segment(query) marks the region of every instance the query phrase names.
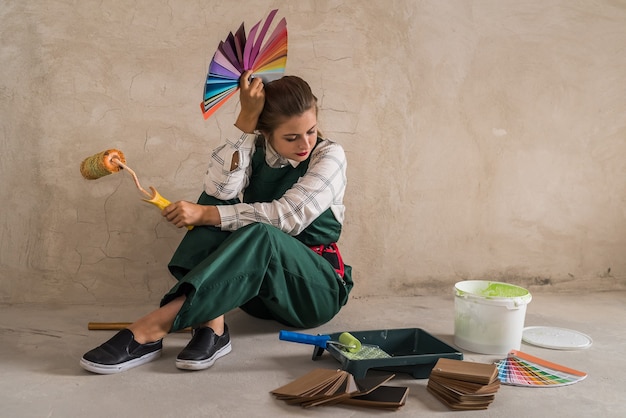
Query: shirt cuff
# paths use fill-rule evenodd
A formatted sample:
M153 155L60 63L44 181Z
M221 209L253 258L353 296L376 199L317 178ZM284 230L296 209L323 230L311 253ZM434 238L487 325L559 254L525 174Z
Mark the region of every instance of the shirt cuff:
M220 216L220 226L221 230L227 231L231 231L236 229L236 220L238 219L237 212L233 205L216 205L216 207Z

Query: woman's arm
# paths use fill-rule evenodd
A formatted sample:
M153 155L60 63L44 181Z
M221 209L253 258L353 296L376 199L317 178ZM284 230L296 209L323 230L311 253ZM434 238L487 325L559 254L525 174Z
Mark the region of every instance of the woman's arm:
M332 208L336 218L339 222L343 223L343 200L346 184L346 160L344 150L340 145L325 139L314 151L307 171L280 199L265 203L241 203L217 207L221 220L221 229L226 230L235 230L252 223L261 222L273 225L291 235L297 235L327 209Z
M232 132L226 133L226 143L216 148L212 151L211 156L205 176L204 183L204 191L209 195L221 200L229 200L238 197L241 192L248 184L249 170L252 157L255 147L255 135L242 132L233 127ZM231 138L237 138L233 141Z
M255 131L258 119L264 105L265 96L263 84L261 78L249 79L252 71L247 71L240 77L240 94L241 110L234 125L238 132L226 136L226 143L213 150L205 178L205 192L221 200L228 200L236 197L247 186L251 157L254 151ZM220 225L221 221L219 212L215 206L200 205L185 201L178 201L163 209L162 214L166 219L178 227L193 225ZM234 141L229 138L238 138Z
M263 109L265 98L264 87L261 78L256 78L251 81L249 79L251 71L246 71L240 79L240 94L241 110L234 125L233 131L226 134L226 143L213 150L206 175L204 184L206 193L221 200L235 199L247 185L250 160L254 151L255 131L259 116Z
M245 133L254 133L257 125L258 119L263 109L265 101L265 94L263 82L260 78L249 79L253 71L245 71L240 79L240 96L241 110L235 123L235 126Z

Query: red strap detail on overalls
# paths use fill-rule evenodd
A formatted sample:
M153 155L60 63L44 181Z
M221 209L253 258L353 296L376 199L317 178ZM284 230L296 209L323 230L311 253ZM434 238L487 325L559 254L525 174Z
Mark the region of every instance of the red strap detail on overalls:
M322 245L310 246L310 248L319 255L324 257L324 253L334 254L337 260L338 267L333 266L338 275L343 278L345 271L345 266L341 255L338 247L335 242L327 245Z

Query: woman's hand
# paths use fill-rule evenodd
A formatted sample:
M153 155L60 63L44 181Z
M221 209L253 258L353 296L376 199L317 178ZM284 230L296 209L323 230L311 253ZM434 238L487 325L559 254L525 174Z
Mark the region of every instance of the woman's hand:
M162 215L170 222L179 228L194 225L219 225L221 221L218 210L215 206L201 205L185 201L178 201L171 204L162 210Z
M248 133L253 133L256 128L258 118L263 109L265 101L265 93L263 83L261 79L257 77L250 81L249 78L253 71L249 70L242 74L239 82L240 88L240 96L241 110L235 124L241 131Z

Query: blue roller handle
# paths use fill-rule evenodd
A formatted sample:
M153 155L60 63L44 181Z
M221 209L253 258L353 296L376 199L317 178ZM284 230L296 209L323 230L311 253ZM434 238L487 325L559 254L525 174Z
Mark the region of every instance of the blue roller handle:
M315 335L299 333L288 331L281 330L279 333L279 339L281 340L293 342L302 343L313 345L323 348L327 348L327 343L330 339L330 335Z

